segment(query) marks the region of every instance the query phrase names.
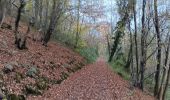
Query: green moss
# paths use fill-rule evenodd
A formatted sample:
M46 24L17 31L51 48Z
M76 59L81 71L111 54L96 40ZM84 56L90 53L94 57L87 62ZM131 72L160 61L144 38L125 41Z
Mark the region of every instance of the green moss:
M68 78L69 76L70 75L64 72L62 72L60 76L62 81L63 80L64 80Z
M6 100L26 100L25 96L23 95L10 94L6 97L9 98ZM5 100L7 99L2 99Z
M30 84L31 85L26 85L25 87L25 91L27 95L31 94L32 95L41 95L42 93L43 92L39 90L38 87Z
M15 78L16 82L19 83L20 83L20 81L25 77L20 73L16 73Z
M38 89L43 90L47 89L47 85L48 86L46 82L47 81L42 80L44 79L39 79L36 84L36 87L37 85Z
M168 87L166 95L166 100L170 100L170 87Z

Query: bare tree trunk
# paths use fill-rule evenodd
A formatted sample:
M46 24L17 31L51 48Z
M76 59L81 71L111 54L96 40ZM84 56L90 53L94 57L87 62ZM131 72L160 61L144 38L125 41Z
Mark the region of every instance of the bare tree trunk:
M0 3L0 28L2 24L5 17L5 11L6 9L4 5L5 5L5 1L1 0Z
M66 0L62 1L64 0L53 0L54 3L53 4L51 16L50 21L50 23L44 38L43 41L43 45L46 46L47 46L47 42L48 43L50 39L52 34L54 31L56 27L56 25L57 25L59 20L65 11Z
M42 27L43 34L41 35L43 35L42 40L43 40L45 36L45 31L46 33L48 25L48 21L49 7L49 1L47 0L45 0L46 5L45 6L45 16L43 20L43 24L42 22L43 26L42 24L43 29Z
M164 91L163 90L163 95L162 100L165 100L165 98L168 87L170 76L170 65L169 63L169 68L167 78Z
M134 36L135 40L135 49L136 63L136 80L138 83L139 79L139 63L138 50L137 36L137 26L136 13L136 6L135 8L136 5L135 0L134 0L133 4L134 2L133 6L134 20L135 32Z
M144 71L146 64L146 51L147 53L146 48L146 36L145 38L146 34L145 28L146 30L145 25L145 14L146 0L143 0L143 4L142 11L143 15L142 13L142 29L141 44L141 60L140 65L141 63L140 68L141 77L140 80L140 87L143 91L144 87Z
M40 22L39 26L39 30L40 29L44 28L42 26L43 22L42 24L43 11L43 0L40 0L39 3L40 7L39 5L39 19L40 17L39 24Z
M133 61L133 38L131 30L130 19L128 21L128 29L130 33L130 47L127 61L126 62L125 68L127 68L128 69L131 65L131 76L133 80L134 78L134 74Z
M133 47L132 49L132 44L131 42L129 51L128 56L125 67L126 69L130 69L129 68L131 64L132 58L131 59L132 51ZM130 32L130 34L131 34L131 33Z
M155 18L155 28L157 36L157 44L158 48L157 55L157 65L155 77L155 83L154 92L154 96L158 96L159 89L160 75L161 60L161 39L159 27L158 10L157 12L157 0L154 0L154 4Z
M135 76L134 64L132 63L134 63L133 56L133 44L134 46L133 41L133 36L131 30L130 20L129 19L129 24L130 38L130 53L131 51L130 56L130 60L129 61L130 65L128 65L132 67L130 67L131 73L131 77L133 87L136 83Z
M79 32L80 28L80 0L78 0L77 13L77 26L76 39L75 47L76 49L78 45L80 30Z
M18 11L15 23L15 43L18 49L26 49L26 36L27 32L25 35L22 36L21 33L18 32L19 23L21 18L21 15L22 11L26 4L24 0L20 0L20 8L19 6ZM29 28L27 29L29 30ZM27 33L28 31L29 32L28 30Z
M110 49L111 51L110 47L110 43L108 34L106 35L107 43L107 44L109 55L109 57L111 52Z
M50 18L50 24L49 24L49 27L48 26L47 32L44 37L44 36L43 45L47 46L47 43L49 42L50 39L53 32L54 32L58 20L60 18L60 15L57 15L57 14L60 14L58 12L60 10L58 6L60 6L60 4L56 4L57 1L56 0L53 0L54 4L53 4L53 9L52 9L51 18ZM57 14L56 14L57 13Z
M168 67L167 63L168 64L169 55L170 45L170 37L169 35L169 39L168 42L169 40L167 48L165 52L165 58L164 67L163 76L160 88L159 95L159 100L164 100L166 92L163 91L166 91L166 86L163 84L167 84L166 83L167 78L170 78L168 77L167 76L167 71Z

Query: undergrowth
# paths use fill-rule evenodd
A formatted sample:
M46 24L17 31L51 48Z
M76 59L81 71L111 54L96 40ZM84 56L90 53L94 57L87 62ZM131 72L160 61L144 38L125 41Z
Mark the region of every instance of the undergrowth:
M68 47L69 47L76 51L77 52L87 60L87 63L90 63L95 62L99 55L98 52L98 48L94 46L95 47L87 46L87 43L84 41L80 39L78 43L78 44L77 48L74 48L75 44L74 46L75 42L75 37L71 34L54 34L53 36L53 40L56 40L60 42Z
M109 63L113 70L126 80L130 80L130 72L124 67L126 63L125 64L125 60L124 57L120 56L119 58L115 59L111 62Z
M77 52L86 59L87 59L88 63L90 63L95 62L99 55L98 54L98 50L96 48L92 47L82 47L84 48L80 48L76 49Z

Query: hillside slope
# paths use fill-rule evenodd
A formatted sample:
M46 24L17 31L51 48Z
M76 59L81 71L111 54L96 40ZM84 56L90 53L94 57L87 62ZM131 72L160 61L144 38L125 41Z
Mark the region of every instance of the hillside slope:
M36 95L43 94L43 92L47 90L52 87L51 86L55 84L55 85L59 84L71 74L73 73L85 65L86 61L85 59L78 54L74 52L70 49L65 47L58 43L52 42L49 43L48 47L45 47L39 42L32 41L32 39L28 37L27 44L28 50L19 50L15 47L14 42L14 34L12 30L8 29L0 29L0 88L4 88L0 92L0 97L3 91L5 95L6 94L19 94ZM24 32L25 27L20 27L21 31L23 30Z

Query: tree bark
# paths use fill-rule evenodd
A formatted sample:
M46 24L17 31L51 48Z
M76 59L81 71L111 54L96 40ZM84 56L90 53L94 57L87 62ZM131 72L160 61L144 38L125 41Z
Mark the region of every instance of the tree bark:
M110 57L110 51L111 53L110 48L110 43L109 38L109 34L106 35L107 42L108 52Z
M145 14L146 0L143 0L142 13L142 29L141 44L141 55L140 70L141 77L140 80L140 87L143 91L144 87L144 72L146 64L146 51L147 53L146 46L146 36L145 38L146 34L145 28L146 30L145 25Z
M6 3L2 0L0 2L0 28L2 24L5 16L5 9L6 9L4 5L6 5L3 3Z
M53 0L54 3L53 4L52 13L51 14L50 23L44 38L43 43L44 46L47 46L47 44L49 41L53 32L54 32L56 26L60 17L61 17L62 11L63 9L60 7L62 6L61 1L59 1Z
M163 84L167 84L166 83L167 78L170 78L168 77L167 76L167 72L168 66L167 67L169 57L170 43L170 37L169 35L169 39L168 42L169 40L168 44L165 54L165 58L164 67L163 76L160 88L159 93L159 100L165 100L166 89L167 87ZM164 93L164 91L165 91L165 92Z
M169 63L169 68L167 78L164 91L163 92L163 99L161 100L165 100L166 94L168 88L170 76L170 65Z
M80 29L80 2L82 1L78 0L77 13L77 26L76 39L75 48L77 48L79 39Z
M136 13L136 6L135 8L136 5L135 0L134 0L133 4L134 2L133 6L134 20L135 32L134 36L135 40L135 49L136 63L136 80L138 83L139 79L139 61L138 52L138 48L137 35L137 26Z
M157 45L158 49L157 54L157 65L155 77L155 83L154 92L154 96L157 96L159 99L158 95L159 89L160 75L161 61L161 39L159 27L159 21L157 7L157 0L154 0L154 4L155 18L155 23L154 21L155 25L155 28L157 36Z
M20 0L20 7L18 9L17 16L15 22L15 43L17 48L23 50L21 49L26 49L26 36L27 32L25 35L22 36L21 33L18 32L19 23L21 18L21 15L22 11L26 4L24 0ZM29 30L29 28L27 29ZM27 31L28 32L30 31Z

